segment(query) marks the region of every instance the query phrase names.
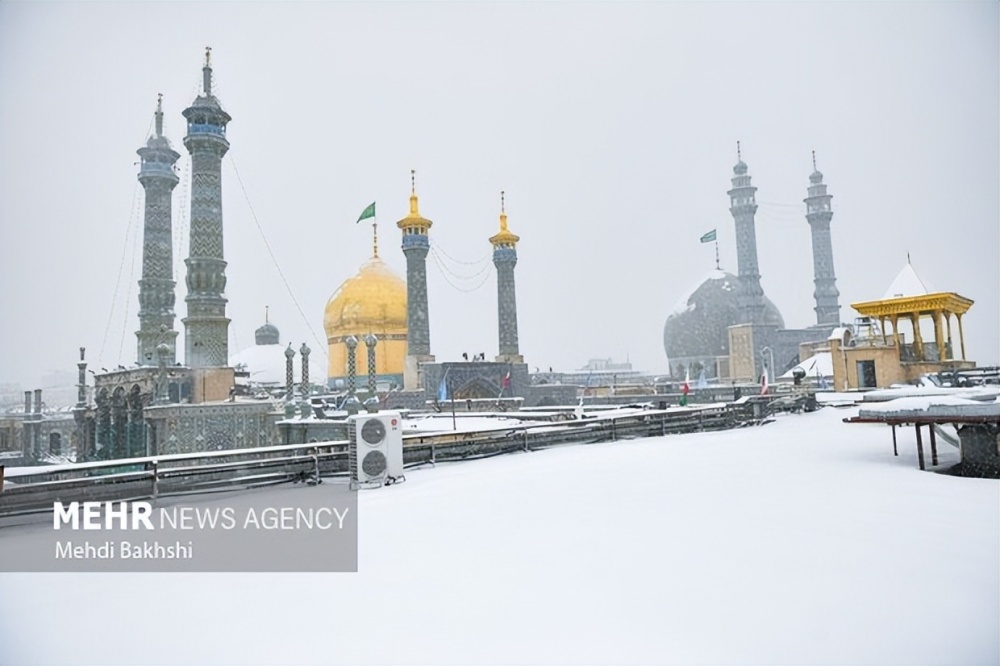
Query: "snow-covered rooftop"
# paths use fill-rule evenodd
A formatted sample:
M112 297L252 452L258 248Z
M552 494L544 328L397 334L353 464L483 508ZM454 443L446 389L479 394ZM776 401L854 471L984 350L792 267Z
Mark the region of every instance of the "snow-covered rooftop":
M932 292L918 275L908 260L901 270L890 285L881 300L904 297L924 295Z
M832 355L830 351L820 351L796 365L780 376L780 378L789 379L794 377L794 371L798 368L802 369L806 374L806 378L825 377L833 377L833 368Z
M889 428L879 424L843 424L858 408L825 408L815 413L783 416L764 427L565 447L407 471L407 483L361 494L358 574L0 574L0 663L177 664L181 663L686 664L995 664L1000 662L1000 509L997 481L946 476L917 470L913 431L898 431L900 457L893 457Z

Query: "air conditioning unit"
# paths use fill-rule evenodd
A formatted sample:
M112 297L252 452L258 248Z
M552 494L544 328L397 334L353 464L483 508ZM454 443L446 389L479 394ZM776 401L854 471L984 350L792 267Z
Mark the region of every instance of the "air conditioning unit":
M348 418L349 458L349 471L352 489L363 487L378 487L404 481L401 417L399 412L383 411L378 413L354 415Z

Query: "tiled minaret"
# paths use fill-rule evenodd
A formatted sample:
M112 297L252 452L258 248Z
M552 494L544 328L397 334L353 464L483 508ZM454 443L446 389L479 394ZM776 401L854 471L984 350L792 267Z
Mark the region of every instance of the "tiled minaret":
M510 363L523 363L523 358L519 353L514 267L515 268L517 261L516 245L520 238L508 229L503 192L501 194L500 231L489 239L493 247L493 261L497 270L499 354L496 358L497 362Z
M415 192L415 172L411 170L411 190L409 214L397 222L397 226L402 230L402 247L407 263L407 354L404 367L404 389L415 390L422 387L421 377L419 369L420 364L435 361L430 351L429 321L427 291L426 259L429 249L428 229L433 225L431 221L420 216L418 205L418 198Z
M832 196L827 193L827 187L823 182L823 174L816 169L815 152L813 152L813 172L810 176L810 184L808 188L808 196L804 201L807 207L806 218L811 228L814 276L817 326L838 326L840 322L839 292L836 285L830 226L833 213L830 204Z
M737 142L738 161L733 170L732 189L727 193L731 200L731 210L735 223L740 288L739 293L740 323L762 324L764 320L764 296L760 281L760 276L758 267L754 217L757 209L755 198L756 188L752 186L747 166L741 159L739 142Z
M169 141L163 135L162 96L159 96L155 116L155 132L137 152L141 159L138 179L145 191L142 274L139 284L139 329L137 333L137 364L155 367L159 362L157 348L160 343L168 346L167 363L172 366L176 361L176 338L178 333L174 328L175 283L173 277L172 234L172 192L179 179L172 168L181 155L171 148Z
M226 125L231 119L212 92L212 70L210 60L210 49L206 49L206 58L203 70L203 91L183 113L187 121L187 134L183 141L191 156L190 251L185 263L187 267L187 316L183 321L185 327L186 365L192 368L223 367L228 364L228 326L230 321L226 316L226 299L223 294L226 286L221 191L221 161L230 146L226 138Z

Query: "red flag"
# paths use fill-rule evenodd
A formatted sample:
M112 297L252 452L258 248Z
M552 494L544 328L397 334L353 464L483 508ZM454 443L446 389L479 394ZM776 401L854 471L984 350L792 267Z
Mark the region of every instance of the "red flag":
M510 372L508 369L508 371L503 379L502 378L501 387L504 389L508 388L510 384Z
M761 383L761 395L767 394L768 390L768 374L766 366L763 372Z
M686 371L686 374L683 386L682 387L682 391L685 396L689 394L690 390L690 386L689 371Z

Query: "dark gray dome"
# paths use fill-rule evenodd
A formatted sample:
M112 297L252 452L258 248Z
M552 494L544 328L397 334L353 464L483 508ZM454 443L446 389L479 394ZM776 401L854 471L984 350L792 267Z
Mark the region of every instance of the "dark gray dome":
M738 300L739 278L717 269L691 293L680 301L664 323L664 351L671 362L680 360L724 356L728 355L728 327L740 323ZM775 305L765 296L764 323L784 328L783 318Z
M275 345L280 344L280 333L278 328L274 325L268 322L255 330L255 341L257 345Z

